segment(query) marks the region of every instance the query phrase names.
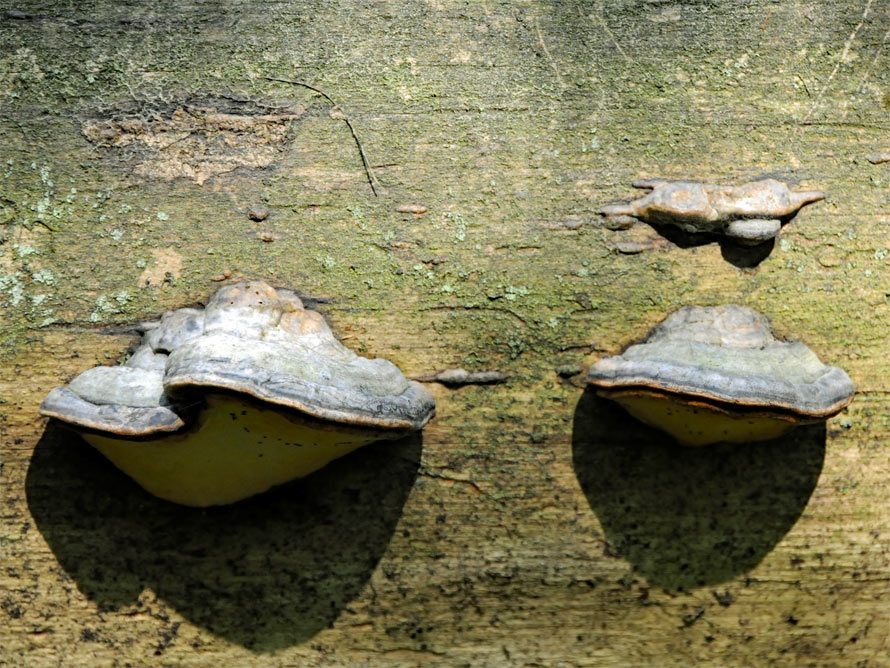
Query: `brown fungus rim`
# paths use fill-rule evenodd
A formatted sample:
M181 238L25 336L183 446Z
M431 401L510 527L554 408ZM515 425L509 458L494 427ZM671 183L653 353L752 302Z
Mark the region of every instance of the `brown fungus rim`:
M854 400L855 392L821 410L806 410L789 406L785 404L773 403L754 397L733 397L685 388L681 389L656 383L610 381L602 379L587 379L587 385L595 389L600 395L610 399L625 396L647 396L677 401L692 406L699 406L727 414L761 416L768 416L795 422L819 421L826 420L840 413Z
M148 439L181 433L189 428L188 412L184 420L182 410L175 406L140 407L126 406L122 404L96 404L85 399L65 387L58 387L51 391L40 405L39 410L40 415L56 420L76 430L133 439ZM116 425L80 414L76 414L52 407L54 395L59 395L95 409L96 414L100 412L102 406L108 406L111 410L126 411L133 414L127 422ZM175 418L163 423L139 429L132 427L134 417L150 415L152 413L169 413Z
M294 408L263 400L242 392L223 388L207 391L207 387L194 387L192 392L181 394L180 401L173 405L179 412L188 412L189 418L185 420L179 419L179 426L173 429L168 428L138 431L110 429L97 423L84 420L74 421L68 416L41 409L41 414L59 421L67 427L82 433L88 433L136 443L151 441L177 436L184 436L197 429L203 424L205 411L209 410L207 399L213 396L235 398L256 409L273 411L299 427L309 427L317 430L367 436L380 436L376 440L389 440L401 438L413 432L415 428L387 428L351 424L317 417Z
M388 418L381 418L343 410L329 409L311 405L294 397L286 396L268 391L261 387L212 373L199 373L165 380L165 389L175 397L194 395L194 393L207 394L227 392L241 396L249 397L266 404L291 410L308 417L334 424L363 429L377 429L381 431L401 431L408 432L422 429L435 415L435 405L419 420ZM409 380L409 387L421 387L416 382Z

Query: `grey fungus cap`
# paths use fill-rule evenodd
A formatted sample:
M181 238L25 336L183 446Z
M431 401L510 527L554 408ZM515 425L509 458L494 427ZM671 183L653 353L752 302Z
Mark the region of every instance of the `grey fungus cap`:
M759 244L777 236L783 223L794 217L803 206L824 199L825 195L819 191L792 191L785 183L772 179L759 180L736 186L695 182L654 179L634 182L634 187L651 191L630 203L605 206L599 211L605 218L605 226L611 229L626 229L636 220L654 224L671 224L691 233L713 233L722 234L744 244Z
M41 413L79 427L127 437L144 437L187 428L188 419L183 415L198 393L235 392L315 418L363 428L404 431L421 429L436 411L433 396L418 383L406 379L396 366L386 360L362 358L338 342L319 313L306 309L295 293L256 281L231 284L220 288L204 309L185 308L165 314L158 323L145 323L142 342L124 366L95 368L78 375L68 386L52 390L41 405Z
M165 386L170 393L189 388L228 389L271 403L298 410L314 417L359 426L405 430L422 428L434 412L434 401L431 394L418 383L407 380L395 365L385 360L360 357L337 341L321 316L316 312L304 309L299 297L288 291L276 291L264 283L240 283L221 288L206 306L203 333L188 340L172 351L166 365Z
M178 413L171 408L163 388L163 370L142 368L129 366L97 367L88 370L75 377L67 386L53 389L44 400L39 408L42 415L55 418L80 428L114 433L126 437L139 437L178 431L184 427L185 423ZM145 355L140 355L140 359L145 359Z
M751 309L736 304L711 307L685 307L671 315L653 330L643 343L631 346L620 355L603 359L594 364L586 379L588 384L600 390L613 391L637 389L708 401L727 406L796 415L805 419L825 419L838 413L852 401L854 390L851 380L841 368L824 365L808 347L799 341L780 341L774 337L766 317Z
M131 406L122 403L106 404L96 403L89 398L89 391L85 392L87 399L66 387L52 389L40 406L40 413L45 416L54 418L82 429L112 433L124 437L136 438L167 433L176 432L185 427L185 423L177 412L166 406L147 407Z

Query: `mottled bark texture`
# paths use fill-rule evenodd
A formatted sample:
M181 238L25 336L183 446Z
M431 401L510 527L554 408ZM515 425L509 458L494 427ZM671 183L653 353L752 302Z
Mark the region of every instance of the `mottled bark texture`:
M374 1L161 0L154 2L9 0L0 16L0 292L2 304L0 551L0 662L7 665L580 666L888 666L890 650L890 503L888 166L867 160L890 147L890 10L883 0L831 0ZM125 325L207 298L225 277L251 276L294 288L327 316L339 338L359 353L390 358L412 377L452 368L506 373L508 383L448 388L434 383L439 415L418 440L365 448L312 477L237 506L201 512L150 498L76 438L36 416L43 394L96 363L116 363L135 340ZM859 390L853 405L824 428L806 428L777 443L683 451L582 390L570 371L617 352L681 305L742 303L769 315L777 332L799 335L826 363L846 368ZM656 176L738 184L766 176L829 193L756 253L639 224L628 230L607 230L595 211L633 194L625 184ZM361 139L381 195L373 196L345 115ZM307 88L269 81L266 76L301 80L326 92L340 108Z

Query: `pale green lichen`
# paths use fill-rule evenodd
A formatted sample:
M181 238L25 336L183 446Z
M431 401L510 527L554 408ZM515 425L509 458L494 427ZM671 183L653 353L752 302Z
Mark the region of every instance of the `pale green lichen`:
M0 99L7 98L14 99L20 97L23 88L30 82L37 82L43 80L44 72L39 64L38 55L29 47L23 47L0 59Z
M19 271L4 275L0 275L0 292L5 292L8 296L8 304L14 307L19 305L24 300L24 286L21 280L23 276Z
M12 244L12 247L19 259L23 259L30 256L39 254L41 252L36 248L26 244L17 244Z
M514 301L529 294L529 289L525 286L518 286L508 285L504 290L504 296L506 300Z
M454 227L454 237L457 241L462 242L466 239L468 225L466 220L463 215L457 212L447 212L445 215L447 222Z
M125 306L132 300L132 296L126 291L121 291L109 297L105 295L100 295L96 300L94 310L90 313L89 320L94 323L101 322L108 316L122 313Z
M346 208L351 214L353 219L357 225L360 230L365 231L369 229L367 222L366 224L365 216L364 212L361 207L357 206L350 206Z
M36 283L51 286L56 285L57 281L55 276L51 270L47 269L40 269L33 272L31 276L32 280Z

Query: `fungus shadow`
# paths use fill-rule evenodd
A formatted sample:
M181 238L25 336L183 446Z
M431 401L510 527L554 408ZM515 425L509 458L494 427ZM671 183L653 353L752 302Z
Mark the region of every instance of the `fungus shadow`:
M691 233L669 224L648 224L661 236L674 245L684 249L715 243L719 245L723 259L738 268L743 269L756 267L770 255L775 245L775 238L753 245L741 244L723 235L708 233Z
M698 448L679 447L670 437L635 420L620 407L587 391L581 396L574 415L572 447L574 468L582 489L603 530L609 551L625 559L653 584L669 590L684 590L728 581L756 566L796 523L816 486L823 464L826 436L825 424L798 427L774 441L746 444L720 444Z
M335 621L341 610L361 592L386 549L417 474L422 444L421 435L361 448L312 475L234 505L203 509L182 507L150 496L76 435L51 421L36 447L26 480L27 501L35 522L63 569L101 610L114 610L134 604L146 586L193 623L257 652L270 652L306 641Z

